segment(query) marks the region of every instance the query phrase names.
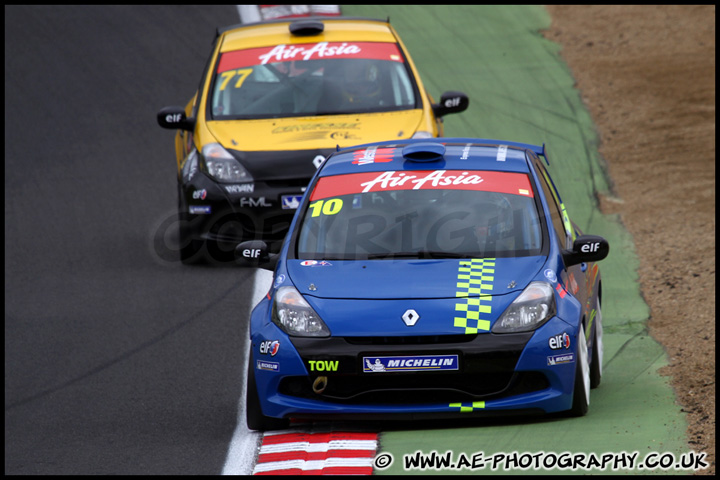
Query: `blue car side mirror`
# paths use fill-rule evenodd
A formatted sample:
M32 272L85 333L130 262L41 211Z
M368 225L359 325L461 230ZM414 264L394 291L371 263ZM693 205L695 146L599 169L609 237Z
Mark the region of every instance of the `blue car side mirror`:
M582 235L574 241L572 250L564 250L562 255L566 266L567 267L585 262L595 262L605 259L609 253L609 243L603 237L592 235Z

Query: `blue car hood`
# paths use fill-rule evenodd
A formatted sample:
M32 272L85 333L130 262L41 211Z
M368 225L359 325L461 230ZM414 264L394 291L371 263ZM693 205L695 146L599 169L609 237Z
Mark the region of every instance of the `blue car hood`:
M502 295L522 291L537 274L546 261L546 256L464 260L454 259L419 260L319 261L287 260L287 270L290 278L295 286L303 295L327 299L426 299L455 298L459 296Z
M517 296L536 276L546 261L545 257L460 260L395 260L303 262L298 260L288 261L287 270L293 283L336 336L400 336L465 334L488 333L497 319ZM405 318L416 321L410 326Z

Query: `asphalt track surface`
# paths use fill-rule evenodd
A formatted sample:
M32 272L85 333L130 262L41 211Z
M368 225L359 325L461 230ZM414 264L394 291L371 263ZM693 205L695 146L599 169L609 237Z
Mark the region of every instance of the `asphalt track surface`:
M254 271L211 266L183 267L171 252L177 200L172 132L160 130L154 116L162 106L186 103L197 86L217 27L240 22L235 6L5 6L5 474L221 474L237 419L244 378L244 346Z
M245 433L237 417L242 407L247 319L257 285L254 271L219 266L183 267L171 250L176 199L173 133L159 129L154 116L162 106L185 103L198 83L215 27L237 22L235 6L71 7L5 6L5 152L5 474L199 474L242 473L231 444ZM609 237L612 255L601 265L608 301L603 311L606 357L603 384L592 394L590 415L581 419L546 419L412 426L381 425L381 452L395 455L395 465L379 473L402 474L401 455L419 450L473 454L477 451L684 452L684 424L667 383L655 373L664 362L664 352L643 330L648 309L639 296L631 240L613 220L599 215L591 200L597 191L608 191L596 157L592 127L570 77L558 60L557 47L540 39L537 31L550 21L541 7L443 6L352 6L343 6L344 14L392 19L421 72L425 85L436 98L445 90L462 90L472 98L468 112L446 119L446 134L550 144L552 172L571 214L585 231Z

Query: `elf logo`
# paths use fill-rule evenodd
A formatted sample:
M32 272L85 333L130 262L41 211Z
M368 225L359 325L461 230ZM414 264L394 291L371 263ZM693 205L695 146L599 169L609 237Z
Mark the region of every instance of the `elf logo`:
M569 349L571 344L570 337L566 332L562 334L556 335L550 338L548 342L550 349L555 350L564 348L565 349Z
M279 349L279 341L266 340L260 343L260 350L259 348L261 354L270 354L271 356L275 356Z
M593 253L599 251L600 246L600 242L593 242L591 243L587 243L582 245L580 249L581 249L581 252L586 253Z
M330 361L326 360L318 361L309 360L308 362L310 367L310 371L316 372L325 371L329 371L334 372L338 370L339 361L335 360L336 361Z

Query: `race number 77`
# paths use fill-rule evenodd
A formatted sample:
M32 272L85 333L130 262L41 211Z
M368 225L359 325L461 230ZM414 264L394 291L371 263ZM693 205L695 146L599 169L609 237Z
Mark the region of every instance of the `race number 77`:
M224 72L221 75L223 79L219 89L221 91L225 90L230 80L237 74L239 77L235 85L235 88L240 88L245 79L252 73L252 69L239 69L237 70L232 70Z

